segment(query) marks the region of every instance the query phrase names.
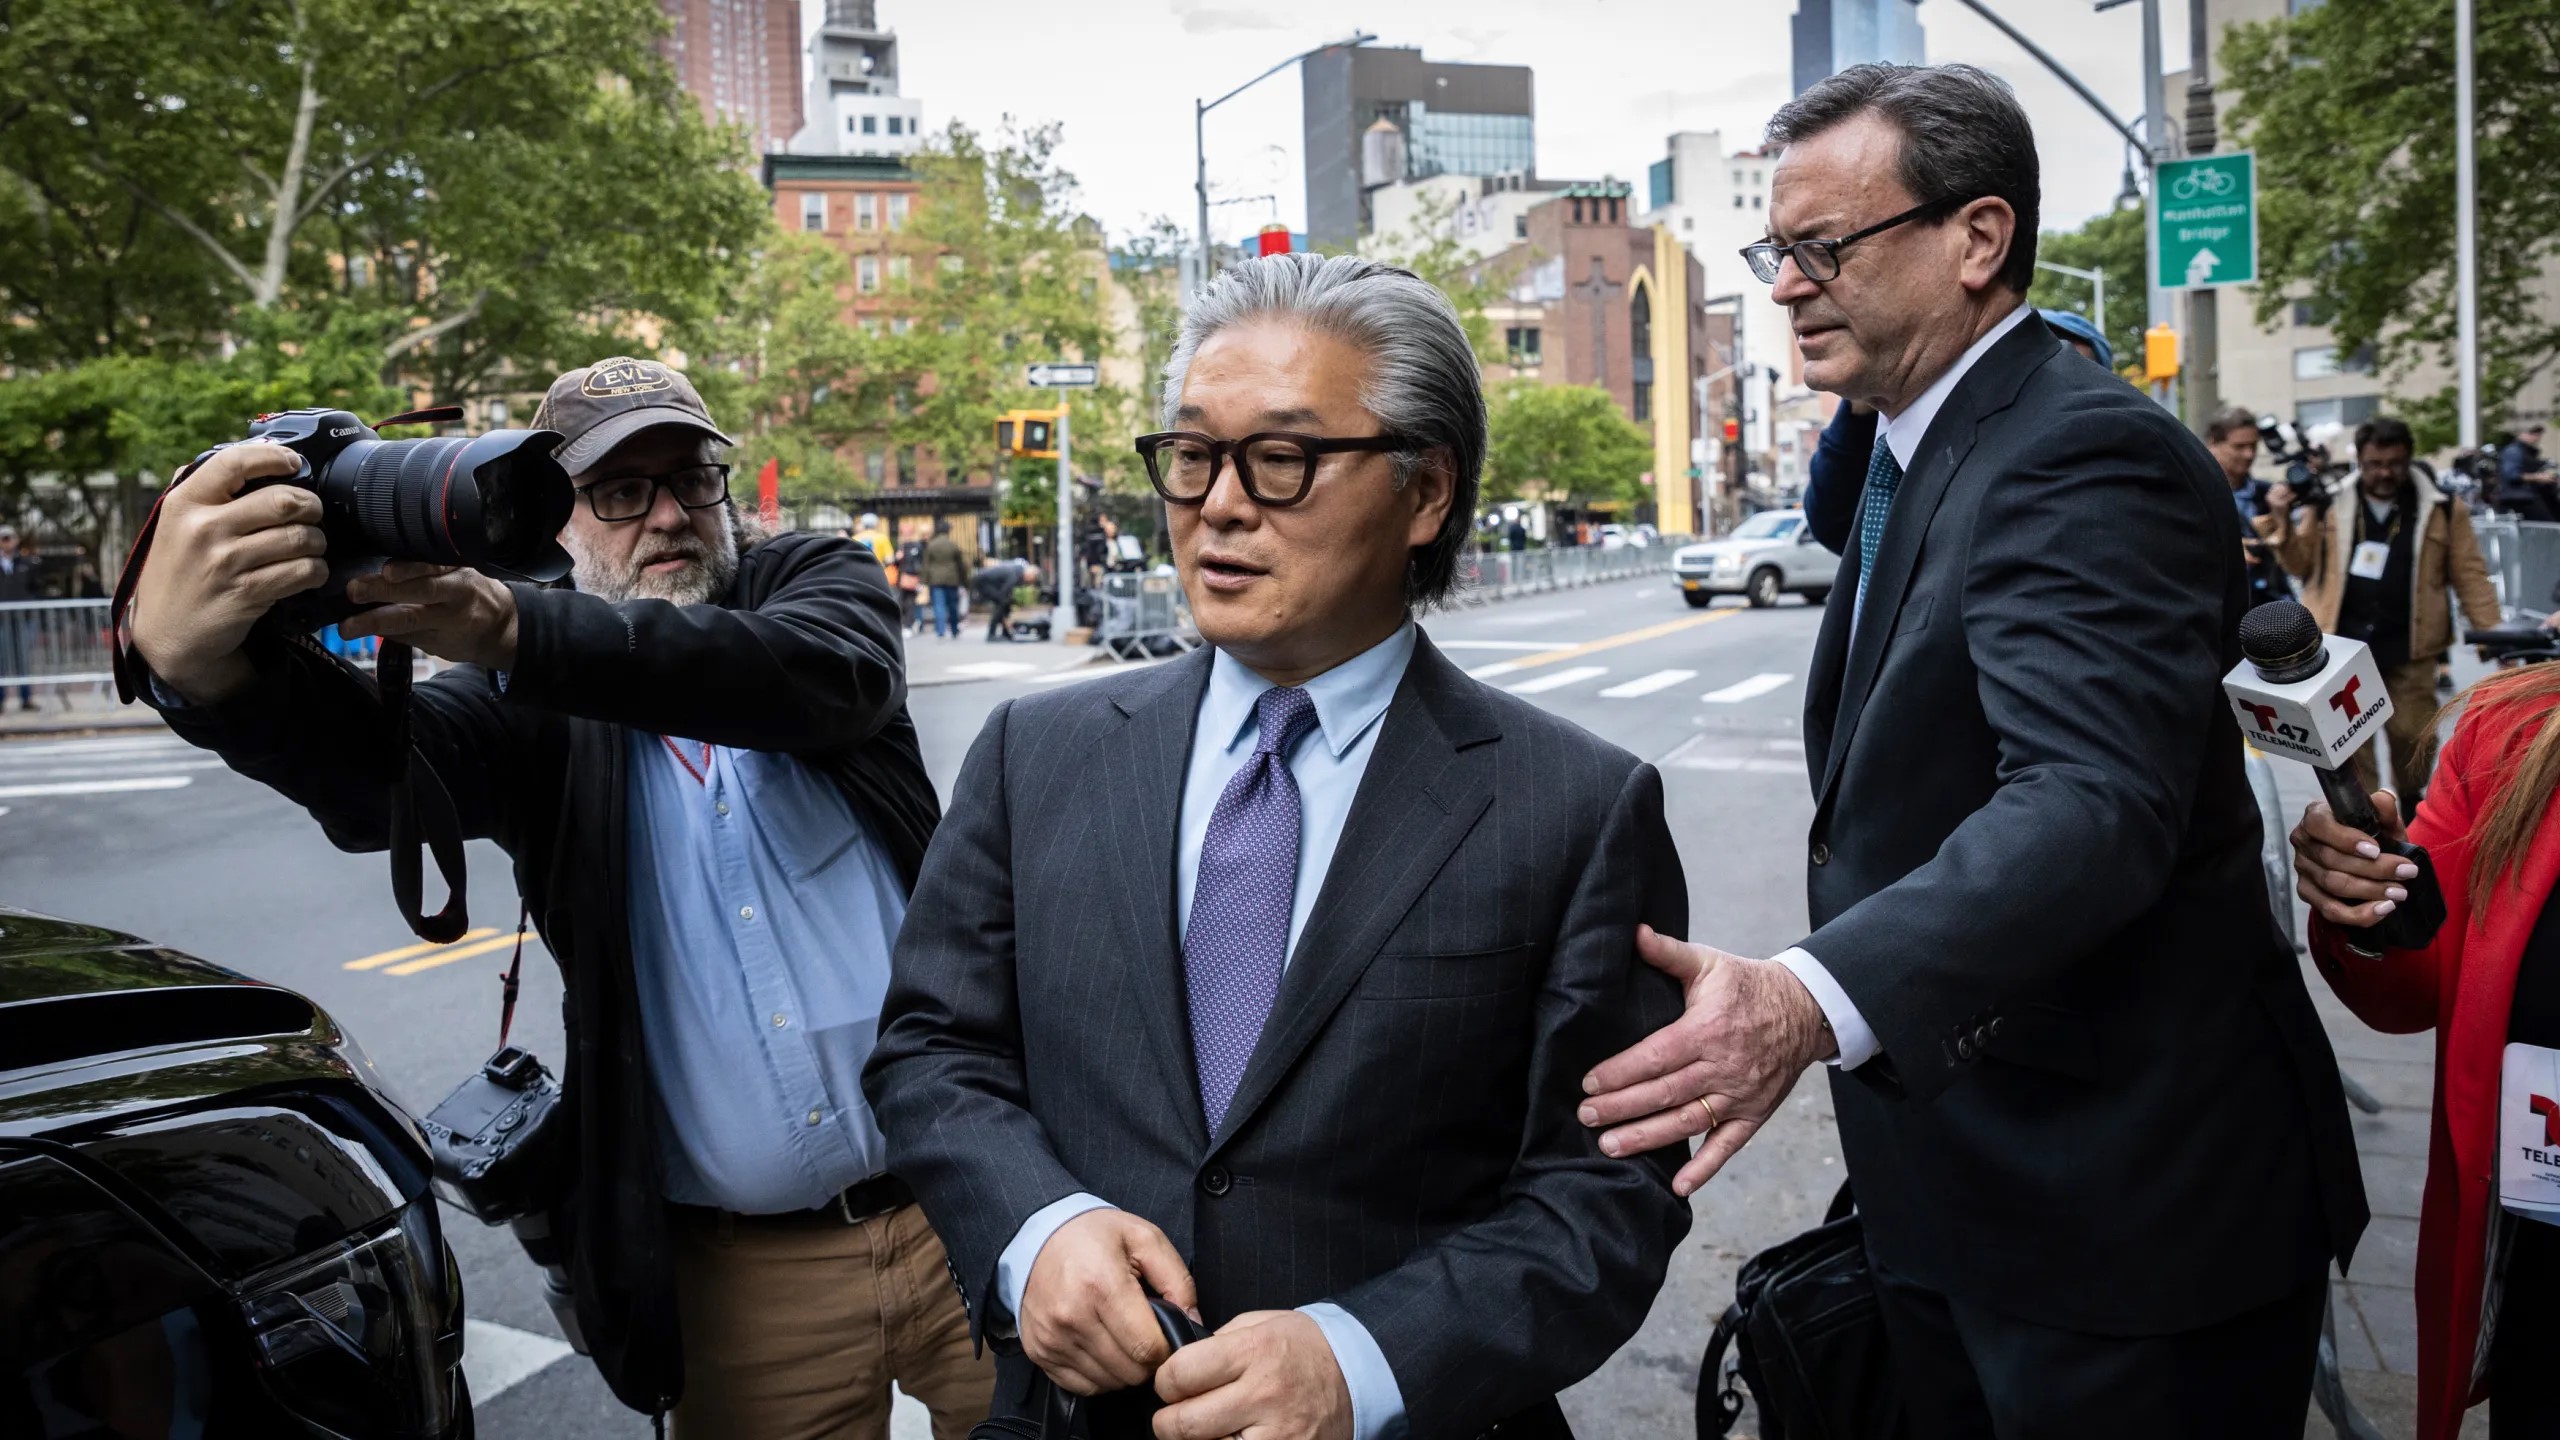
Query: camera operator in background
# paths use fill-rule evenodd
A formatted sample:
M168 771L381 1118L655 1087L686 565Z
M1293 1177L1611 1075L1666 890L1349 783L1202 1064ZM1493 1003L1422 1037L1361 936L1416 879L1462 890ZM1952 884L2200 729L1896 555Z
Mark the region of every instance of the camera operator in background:
M857 1077L869 1055L907 897L939 813L907 713L897 602L870 547L837 537L755 535L729 498L723 436L686 379L657 362L615 358L557 379L533 423L566 437L555 457L577 493L564 533L575 589L504 583L478 571L396 561L350 583L344 634L401 640L458 665L416 686L408 704L412 742L449 792L466 836L498 842L565 980L565 1127L549 1224L566 1245L578 1337L620 1399L694 1437L885 1433L892 1380L933 1409L938 1440L958 1440L989 1408L993 1368L973 1351L940 1243L895 1177ZM307 808L342 849L379 851L391 842L386 712L372 677L259 618L326 578L321 500L297 485L243 486L296 469L292 451L251 442L219 450L168 493L125 623L151 699L179 734Z
M2232 407L2216 413L2207 423L2204 440L2230 486L2240 520L2251 606L2292 597L2292 589L2270 544L2257 533L2257 522L2267 513L2268 484L2252 478L2251 469L2262 440L2258 419L2246 408Z
M2301 599L2326 632L2360 640L2372 648L2394 708L2383 737L2390 747L2394 783L2404 808L2413 810L2423 796L2434 759L2437 674L2453 642L2452 598L2474 629L2497 626L2502 613L2465 506L2440 492L2427 468L2413 460L2414 438L2404 421L2378 416L2354 431L2356 466L2336 497L2323 507L2289 483L2274 485L2257 528L2301 587ZM2375 745L2359 749L2353 762L2362 784L2375 787Z
M2546 429L2540 421L2529 424L2496 450L2496 502L2499 508L2516 514L2520 519L2545 523L2560 522L2560 475L2539 448Z

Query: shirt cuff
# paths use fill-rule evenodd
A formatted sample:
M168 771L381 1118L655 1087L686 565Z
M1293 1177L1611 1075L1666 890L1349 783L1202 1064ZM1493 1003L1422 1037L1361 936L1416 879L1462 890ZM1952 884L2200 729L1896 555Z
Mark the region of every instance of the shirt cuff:
M999 1256L996 1275L996 1296L1008 1331L1019 1314L1025 1289L1038 1254L1055 1232L1069 1221L1091 1210L1115 1208L1092 1194L1079 1191L1043 1207L1026 1220Z
M1854 1069L1876 1056L1882 1050L1874 1032L1828 970L1810 953L1798 946L1774 956L1774 962L1788 969L1815 999L1832 1031L1839 1052L1832 1062L1843 1069Z
M1300 1307L1298 1312L1315 1321L1330 1347L1349 1392L1353 1414L1353 1440L1400 1440L1406 1433L1406 1415L1400 1387L1383 1353L1366 1327L1338 1304L1323 1302Z

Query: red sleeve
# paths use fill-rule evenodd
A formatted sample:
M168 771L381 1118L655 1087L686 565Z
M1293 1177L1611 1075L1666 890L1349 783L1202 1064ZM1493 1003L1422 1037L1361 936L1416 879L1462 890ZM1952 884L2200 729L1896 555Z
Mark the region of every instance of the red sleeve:
M2495 795L2480 768L2494 764L2501 747L2482 735L2482 711L2476 704L2466 710L2440 757L2431 785L2409 827L2410 840L2426 849L2446 899L2447 917L2432 943L2423 949L2386 951L2379 959L2355 954L2346 943L2356 933L2312 915L2308 948L2318 968L2340 999L2365 1023L2388 1034L2432 1031L2440 1021L2444 976L2458 967L2469 924L2472 833L2480 802Z

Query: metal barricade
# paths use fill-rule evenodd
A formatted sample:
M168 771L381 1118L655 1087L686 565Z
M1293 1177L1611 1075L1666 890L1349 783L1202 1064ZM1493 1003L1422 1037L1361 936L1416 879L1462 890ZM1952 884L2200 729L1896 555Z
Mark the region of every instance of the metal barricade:
M1457 604L1483 604L1517 595L1563 589L1669 570L1673 548L1667 545L1613 549L1582 547L1516 551L1488 551L1461 559Z
M1116 573L1103 576L1101 622L1095 638L1114 659L1133 660L1188 651L1199 643L1177 575L1166 573Z
M0 602L0 688L112 684L109 642L109 599L78 599Z

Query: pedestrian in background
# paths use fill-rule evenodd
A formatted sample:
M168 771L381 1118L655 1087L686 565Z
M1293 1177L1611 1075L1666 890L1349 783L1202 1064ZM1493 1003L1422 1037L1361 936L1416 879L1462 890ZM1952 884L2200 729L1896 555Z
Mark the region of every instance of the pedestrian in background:
M987 639L992 642L1013 640L1010 621L1019 588L1037 583L1040 575L1038 567L1023 559L993 560L980 569L974 579L973 585L977 598L990 607L990 619Z
M416 686L408 714L412 743L445 784L465 833L506 848L565 986L564 1139L548 1208L575 1290L571 1330L625 1405L672 1417L678 1438L886 1435L892 1383L930 1408L937 1440L961 1440L987 1410L994 1371L976 1352L938 1240L889 1163L858 1073L872 1050L891 952L938 808L909 719L894 596L870 548L811 534L759 539L729 494L723 436L686 378L656 361L617 358L558 378L532 423L565 437L556 455L578 498L561 541L574 559L574 589L503 583L478 571L396 562L351 584L346 636L400 638L455 665ZM318 497L285 484L238 493L244 480L291 471L291 452L254 443L222 450L170 493L132 603L130 629L151 699L177 733L307 808L343 848L378 851L392 842L379 741L388 721L371 678L320 652L251 629L267 606L326 577Z
M2416 1262L2417 1440L2454 1440L2467 1405L2487 1402L2490 1440L2549 1440L2560 1435L2552 1381L2560 1369L2560 1132L2552 1097L2560 1096L2560 867L2560 665L2534 665L2490 677L2471 688L2438 770L2440 781L2417 806L2406 837L2425 847L2445 892L2447 920L2424 949L2371 952L2370 928L2397 906L2416 870L2314 803L2292 835L2302 896L2312 907L2308 949L2328 983L2362 1021L2388 1033L2437 1033L2438 1048ZM2389 839L2401 836L2396 796L2373 795Z
M2539 450L2546 431L2542 422L2529 423L2497 450L2497 506L2527 520L2545 523L2560 522L2560 474Z
M2251 606L2291 597L2293 591L2271 544L2259 532L2258 521L2266 514L2269 483L2255 479L2251 473L2262 443L2256 415L2244 407L2230 407L2216 413L2207 423L2204 440L2229 483L2242 528L2242 545L2249 569Z
M884 568L893 563L895 553L893 543L887 534L878 515L867 512L859 516L852 538L857 543L869 549Z
M926 541L910 540L900 547L890 573L899 593L902 627L908 635L920 634L927 621L926 607L921 572Z
M21 551L19 534L14 527L0 523L0 607L36 599L39 566L34 557ZM30 615L20 609L0 609L0 675L26 675L36 660L35 627ZM31 712L37 709L31 685L17 686L20 709ZM5 708L5 691L0 691L0 708Z
M936 636L954 639L959 635L963 602L963 587L967 579L966 558L951 534L951 524L946 520L936 520L931 538L926 542L921 561L921 578L929 590Z
M2474 630L2497 626L2503 615L2464 503L2440 492L2431 474L2415 462L2412 431L2399 419L2376 416L2354 431L2356 466L2327 508L2304 504L2289 483L2272 486L2258 530L2270 542L2324 631L2362 641L2372 649L2394 708L2385 728L2395 791L2413 810L2426 793L2435 747L2438 671L2453 644L2453 601ZM2352 761L2362 784L2374 788L2379 745L2360 747Z

